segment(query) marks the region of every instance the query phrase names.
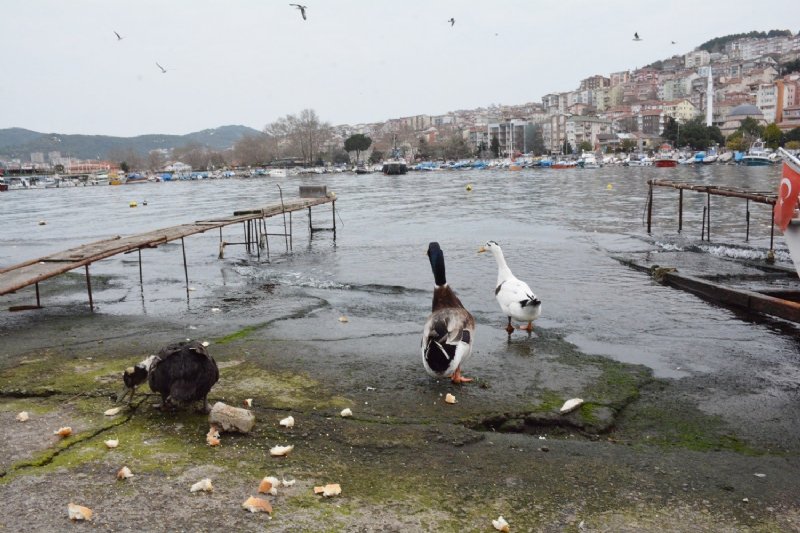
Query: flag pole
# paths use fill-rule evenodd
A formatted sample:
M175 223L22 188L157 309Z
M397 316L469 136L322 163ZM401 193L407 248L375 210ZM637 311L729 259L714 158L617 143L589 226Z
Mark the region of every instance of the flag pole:
M800 159L799 159L781 147L777 149L779 153L785 160L787 159L793 163L800 170Z

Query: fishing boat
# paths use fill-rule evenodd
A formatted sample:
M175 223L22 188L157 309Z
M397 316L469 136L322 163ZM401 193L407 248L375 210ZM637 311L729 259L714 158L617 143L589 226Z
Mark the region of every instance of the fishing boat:
M382 168L382 172L387 175L397 175L406 174L408 170L408 166L406 160L400 155L400 151L397 146L396 135L394 141L394 145L391 157L383 162Z
M761 139L757 139L751 146L746 155L742 156L741 163L747 166L771 166L774 162L769 156L764 143Z
M678 164L678 160L675 156L675 153L669 144L663 144L653 160L653 165L662 168L667 168L676 167Z
M600 167L600 166L594 153L588 152L584 152L581 157L578 161L578 165L582 168L587 169L595 169Z

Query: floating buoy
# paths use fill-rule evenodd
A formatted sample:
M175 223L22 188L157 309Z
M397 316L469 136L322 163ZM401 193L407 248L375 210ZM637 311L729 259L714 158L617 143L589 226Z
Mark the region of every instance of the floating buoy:
M467 184L466 187L466 191L471 192L473 188L471 184Z
M134 208L138 206L137 202L135 201L130 201L129 203L129 207Z
M607 190L611 190L613 189L613 185L610 183L608 183L606 187Z
M147 206L148 204L147 200L144 200L143 202L143 206Z

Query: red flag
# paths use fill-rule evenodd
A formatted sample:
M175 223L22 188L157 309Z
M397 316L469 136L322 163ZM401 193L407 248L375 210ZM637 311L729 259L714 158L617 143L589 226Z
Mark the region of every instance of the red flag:
M798 195L800 193L800 169L794 168L795 167L784 160L782 177L778 190L778 195L774 211L774 223L784 232L793 217L794 211L797 205Z

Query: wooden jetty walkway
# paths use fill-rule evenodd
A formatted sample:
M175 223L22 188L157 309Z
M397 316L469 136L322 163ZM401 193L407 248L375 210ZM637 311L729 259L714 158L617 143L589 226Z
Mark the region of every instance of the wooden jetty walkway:
M617 258L624 264L638 270L648 272L660 283L693 293L715 302L757 313L772 315L800 324L800 290L796 270L773 265L775 228L774 217L771 215L770 244L765 263L721 260L714 264L693 265L679 254L664 253L659 255L659 262L670 261L669 266L655 264L653 258ZM706 194L706 204L703 208L701 240L711 241L711 196L719 196L743 199L746 203L745 214L746 231L744 240L749 241L750 227L750 202L768 206L773 215L777 199L777 193L750 190L741 188L680 182L664 179L652 179L648 181L649 187L647 206L647 232L652 233L653 192L655 187L664 187L678 190L678 232L683 231L683 201L684 191ZM739 268L726 270L726 264L736 263Z
M749 241L750 225L750 202L769 205L773 215L777 197L776 192L762 192L733 187L676 182L668 179L652 179L648 181L649 187L647 203L647 232L651 233L652 226L653 194L654 187L663 187L677 189L679 193L678 206L678 231L681 232L683 228L683 194L684 190L702 193L706 193L706 205L703 210L701 234L701 239L710 241L711 225L711 196L719 196L739 198L746 200L746 235L745 240ZM770 231L770 255L774 255L774 219Z
M118 236L86 244L64 251L0 269L0 295L5 295L32 285L36 285L36 306L13 306L10 310L41 308L39 282L84 266L90 307L94 308L93 304L89 266L93 263L115 255L138 252L140 281L142 282L141 250L158 246L172 241L181 240L184 268L188 296L189 286L184 237L219 229L219 257L223 257L225 246L244 245L249 253L256 252L260 261L261 249L265 248L269 259L269 236L279 236L285 239L287 252L292 248L292 213L307 209L309 231L333 231L334 241L336 236L335 194L326 192L324 187L301 187L301 198L283 201L281 191L281 201L263 207L233 212L233 216L204 220L169 227L129 236ZM312 227L311 207L328 203L332 204L333 226L328 228L316 228ZM242 223L244 240L237 242L227 242L223 240L222 228ZM283 215L283 233L268 233L266 223L267 218ZM303 197L304 189L308 189L317 197Z

